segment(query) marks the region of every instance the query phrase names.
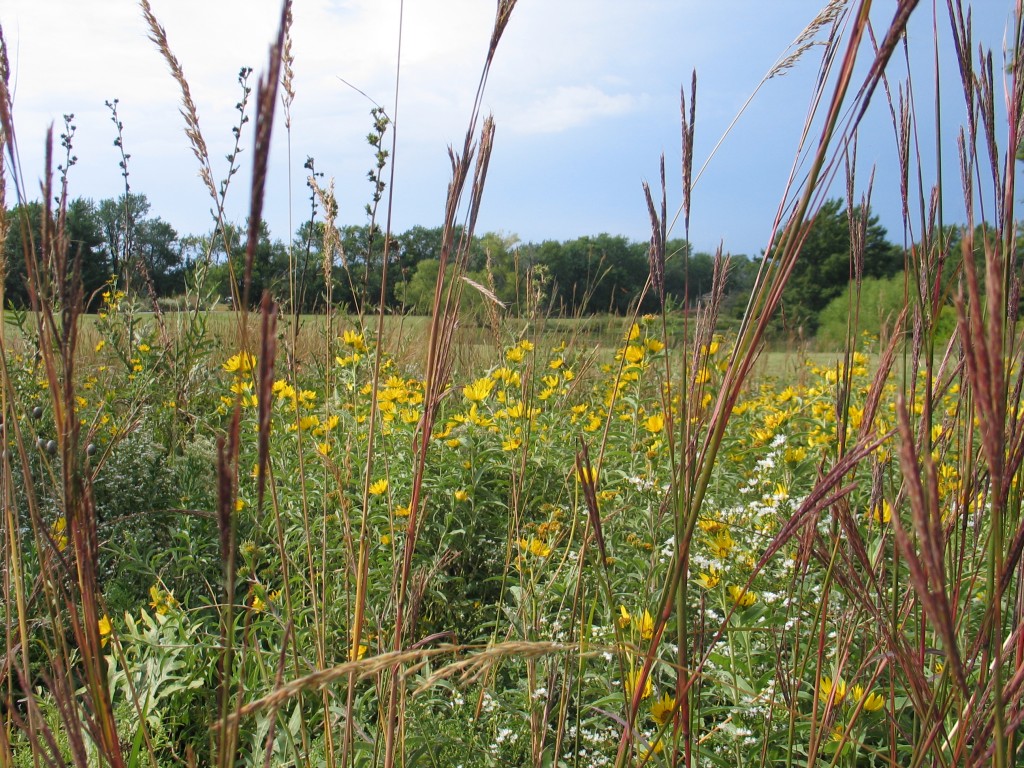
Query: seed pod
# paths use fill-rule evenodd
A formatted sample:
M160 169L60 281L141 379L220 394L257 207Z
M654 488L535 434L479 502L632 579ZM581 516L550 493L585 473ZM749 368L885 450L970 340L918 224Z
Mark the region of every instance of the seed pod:
M89 443L86 448L86 452L89 457L95 456L98 450L97 446L93 443Z
M56 453L57 449L57 442L52 439L46 442L45 448L48 453L52 455Z
M35 406L32 410L31 415L33 419L38 420L42 418L43 412L43 408L40 406Z

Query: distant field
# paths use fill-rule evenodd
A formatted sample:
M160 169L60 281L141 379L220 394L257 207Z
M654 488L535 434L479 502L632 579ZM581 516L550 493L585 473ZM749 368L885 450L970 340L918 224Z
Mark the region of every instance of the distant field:
M550 318L534 324L524 319L505 319L497 339L491 328L474 324L464 324L456 333L456 371L476 370L483 361L492 360L494 346L512 344L522 338L535 339L540 328L540 345L552 347L563 342L579 350L589 350L602 360L607 352L616 348L627 324L626 318L614 316L593 316L584 318ZM807 376L808 362L818 366L832 365L843 358L841 350L825 351L796 347L780 342L775 346L769 345L761 354L755 370L758 375L783 380L801 381ZM384 321L385 347L397 361L410 368L411 372L422 370L426 355L425 340L429 330L430 317L411 315L386 315ZM211 311L206 314L208 336L224 358L236 352L240 317L231 311ZM324 354L326 315L300 315L296 349L298 361L307 361ZM96 328L97 315L83 315L80 350L87 354L101 338ZM340 337L344 330L356 328L360 319L355 315L340 315L333 318L335 337ZM292 345L292 316L281 316L278 321L279 344ZM164 326L169 336L174 336L182 326L186 313L164 313ZM157 333L153 312L138 312L138 334ZM257 339L259 330L259 313L254 311L249 316L248 325L251 339ZM376 314L363 317L364 329L372 336L376 331L378 320ZM9 310L3 313L8 331L16 330L14 313ZM678 345L680 339L669 334L670 346Z

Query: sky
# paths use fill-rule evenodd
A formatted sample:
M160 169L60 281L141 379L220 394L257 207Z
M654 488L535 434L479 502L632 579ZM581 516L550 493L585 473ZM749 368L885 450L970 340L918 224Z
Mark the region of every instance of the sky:
M823 0L519 0L497 52L482 103L496 121L496 138L477 230L500 232L530 243L606 233L646 241L651 230L641 181L659 186L659 156L665 154L670 218L680 204L680 89L698 72L694 172L710 159L694 187L689 238L698 251L757 255L766 245L793 163L824 47L814 46L787 72L758 86L821 8ZM294 99L289 132L277 114L264 214L274 237L284 239L309 217L306 157L335 185L340 224L365 224L374 150L366 143L374 101L395 118L393 230L440 225L450 173L449 145L461 148L495 13L493 0L397 0L294 0ZM46 130L52 123L61 134L64 114L75 114L70 194L100 200L124 192L114 125L105 102L117 99L132 191L146 194L153 214L170 222L183 235L211 231L211 203L185 135L178 87L148 32L140 7L129 0L2 0L0 19L8 51L20 161L29 196L38 198ZM263 69L281 10L279 0L150 0L186 75L218 181L225 175L240 94L239 68ZM856 165L857 195L865 192L873 172L872 206L894 242L903 242L894 132L882 92L860 128ZM939 2L938 61L942 102L941 153L935 150L935 128L920 128L924 183L933 184L938 153L948 174L956 172L955 137L965 113L943 2ZM934 3L922 0L908 34L917 106L923 121L933 119ZM974 42L992 49L997 69L997 102L1002 104L1002 52L1013 1L974 0ZM247 212L252 123L242 131L242 171L232 179L227 199L227 218L242 224ZM959 195L946 195L947 223L964 220ZM883 29L895 1L875 0L872 18ZM891 69L893 90L907 72L898 60ZM837 178L834 195L843 195L845 180ZM681 220L670 234L683 237Z

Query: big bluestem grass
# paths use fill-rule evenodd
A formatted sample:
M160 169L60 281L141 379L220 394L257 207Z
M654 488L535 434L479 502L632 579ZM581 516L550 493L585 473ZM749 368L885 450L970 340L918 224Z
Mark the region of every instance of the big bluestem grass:
M300 315L311 243L288 249L292 276L281 295L251 295L266 171L275 118L289 138L301 52L291 49L289 3L255 94L248 231L225 221L225 201L249 123L247 70L226 178L217 186L193 95L151 6L142 0L143 20L182 93L182 117L226 254L245 238L245 257L232 275L232 311L202 312L203 268L189 309L152 334L138 316L129 281L103 294L104 317L86 323L66 226L71 128L58 191L47 160L42 227L0 212L0 232L20 228L33 304L16 335L0 329L3 375L4 702L0 762L54 764L548 765L1012 765L1019 761L1023 641L1019 577L1024 538L1020 507L1022 353L1017 322L1020 293L1014 158L1024 129L1024 63L1006 60L1006 124L996 118L996 66L971 40L969 10L952 1L933 20L952 28L968 121L957 139L965 226L952 232L941 219L949 174L928 184L912 136L924 129L921 82L890 82L890 59L912 55L905 27L917 3L898 2L885 28L874 28L866 4L828 3L767 74L764 83L821 54L802 139L744 318L732 339L719 332L730 258L717 254L712 291L680 320L683 330L671 345L664 283L669 238L677 219L689 237L691 204L702 170L694 171L697 76L682 99L681 204L673 217L663 160L659 190L643 186L650 222L649 281L627 317L595 323L549 316L547 276L533 268L516 277L518 315L506 314L490 280L466 275L497 128L481 107L487 76L515 3L500 1L464 142L450 151L452 178L444 207L441 259L429 319L384 316L392 256L391 195L396 173L399 77L390 114L374 110L371 233L365 255L341 252L333 187L308 160L312 222L321 210L325 316ZM844 350L790 380L757 373L770 328L820 205L839 174L845 174L851 299ZM871 102L889 109L901 164L907 304L882 339L862 340L860 292L873 179L857 183L857 126ZM150 433L166 444L165 463L183 469L170 549L111 565L104 484L129 444ZM0 116L10 188L25 201L4 62ZM148 579L149 607L108 610L123 571ZM364 289L351 317L337 304L334 282L339 261L343 280ZM485 328L472 329L463 311L468 294L483 301ZM956 308L957 334L942 342L937 319L947 304ZM382 258L380 302L366 298L373 253ZM662 307L660 318L639 315L648 292ZM126 519L146 521L155 511L132 509ZM1012 51L1023 37L1018 2Z

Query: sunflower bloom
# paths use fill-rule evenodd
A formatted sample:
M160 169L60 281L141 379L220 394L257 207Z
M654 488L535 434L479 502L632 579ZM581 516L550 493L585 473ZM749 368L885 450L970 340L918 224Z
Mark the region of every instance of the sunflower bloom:
M349 648L349 660L359 660L363 659L368 650L368 646L364 644L359 644L353 654L353 649Z
M730 585L728 589L729 596L737 607L743 608L747 608L753 605L756 601L756 594L740 587L735 585Z
M59 551L64 551L68 544L68 537L66 531L67 525L67 521L65 517L60 517L51 525L50 532L56 546Z
M620 615L617 619L617 622L620 628L625 628L630 625L632 618L628 611L624 605L620 605Z
M664 417L660 414L654 414L646 419L643 423L644 428L649 432L653 434L659 434L664 428L665 422Z
M852 692L853 698L857 701L863 701L863 710L870 712L875 712L879 710L884 706L885 702L884 698L879 694L873 691L866 694L864 688L859 684L854 686Z
M841 678L837 678L834 682L831 677L826 677L821 680L820 685L821 695L826 699L835 691L834 701L837 703L841 702L846 696L847 688L846 682Z
M534 556L542 558L549 556L551 552L551 547L538 538L533 537L528 540L524 539L520 539L518 543L521 549L529 553Z
M495 384L494 380L489 378L481 378L474 382L474 383L463 388L463 395L469 400L474 403L481 402L489 396L494 388Z
M671 718L676 708L676 700L665 691L662 697L653 703L650 711L652 719L661 727L665 726Z
M880 503L874 506L870 511L870 516L872 520L881 525L887 524L891 521L892 513L892 507L888 501L883 499Z
M720 584L721 578L716 569L712 568L707 573L701 572L697 580L699 585L705 589L712 589Z
M728 528L724 528L719 530L713 539L708 543L711 553L717 558L723 560L729 556L735 545L735 543Z
M640 629L641 639L648 640L652 639L654 632L654 622L652 616L646 608L640 621Z
M108 616L105 613L98 621L98 628L101 641L101 646L105 647L109 640L109 638L112 633L112 624Z
M253 354L243 351L230 357L223 365L223 369L229 373L244 374L252 371L256 365L256 358Z
M644 670L634 668L628 674L624 684L625 690L628 696L632 699L634 692ZM649 698L653 692L653 686L649 674L644 683L640 698L643 699Z

